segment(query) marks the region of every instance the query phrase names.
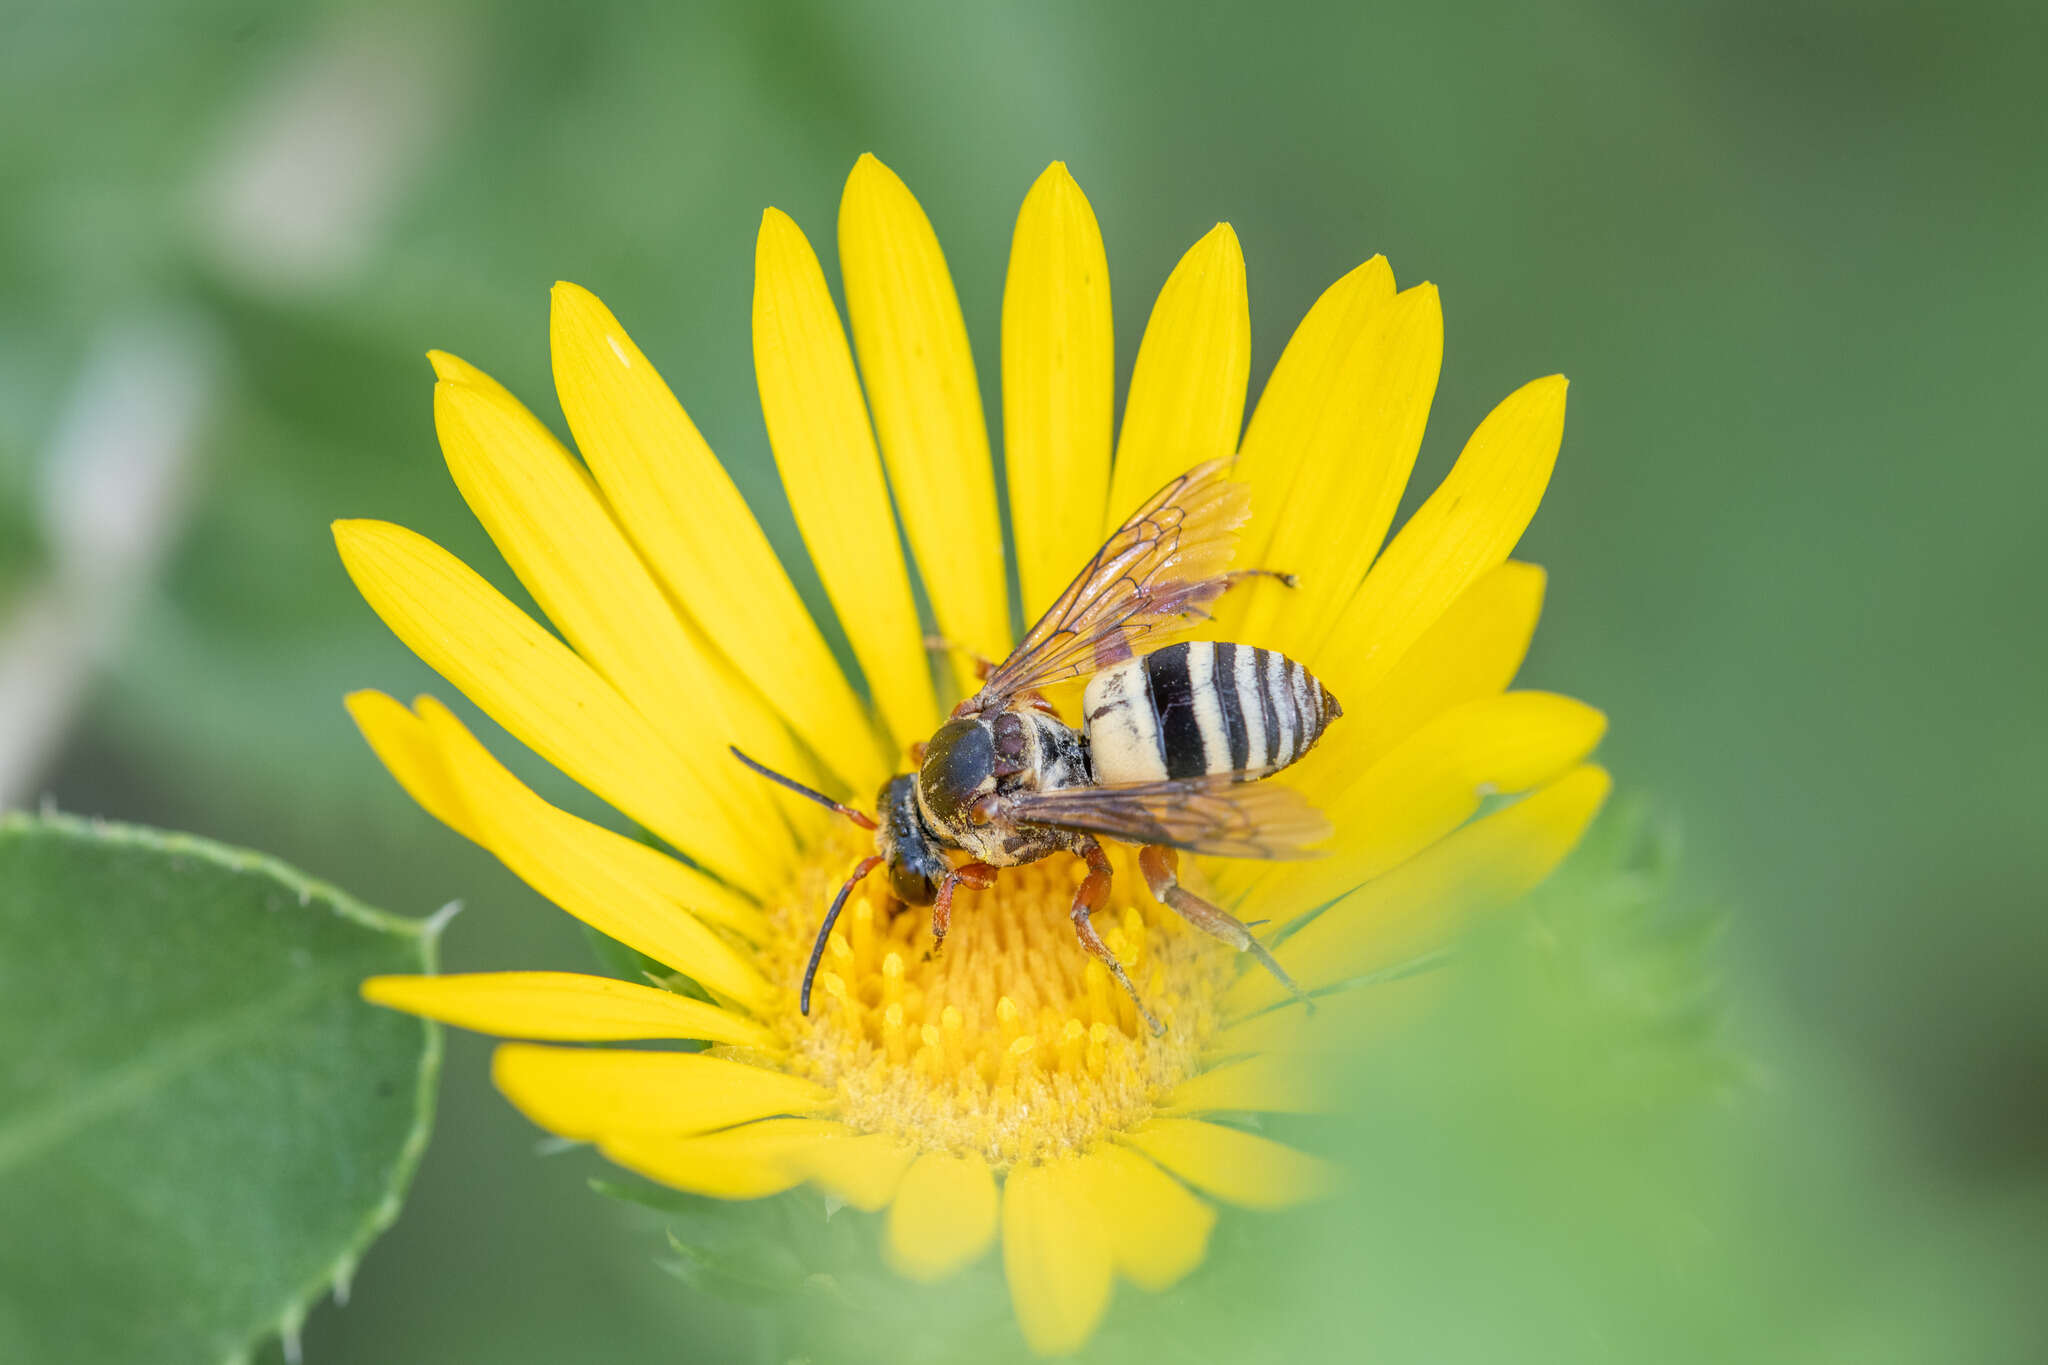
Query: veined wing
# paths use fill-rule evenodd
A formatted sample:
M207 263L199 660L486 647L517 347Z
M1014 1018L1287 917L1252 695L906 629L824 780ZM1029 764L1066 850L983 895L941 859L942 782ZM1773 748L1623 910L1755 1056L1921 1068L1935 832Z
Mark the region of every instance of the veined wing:
M1136 844L1160 844L1195 853L1258 859L1288 859L1318 856L1306 846L1327 838L1332 830L1325 816L1296 791L1274 783L1243 781L1229 774L1137 784L1067 787L1006 797L1006 813L1019 820L1100 834Z
M1232 460L1214 459L1195 466L1163 487L1116 530L1005 661L993 670L980 691L958 709L963 716L999 709L1020 694L1098 670L1164 644L1207 614L1205 609L1226 587L1238 529L1250 514L1249 488L1226 478Z

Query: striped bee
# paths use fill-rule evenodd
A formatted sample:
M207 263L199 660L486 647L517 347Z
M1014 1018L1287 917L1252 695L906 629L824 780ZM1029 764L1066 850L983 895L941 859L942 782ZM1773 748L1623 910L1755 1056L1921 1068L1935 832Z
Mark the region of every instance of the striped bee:
M877 867L887 866L893 894L906 904L932 907L933 953L944 944L956 888L991 886L998 870L1069 851L1088 867L1070 914L1082 947L1108 967L1156 1034L1160 1027L1091 920L1107 900L1113 872L1099 835L1139 844L1141 870L1154 896L1202 930L1252 955L1292 990L1295 985L1243 923L1177 883L1178 852L1270 859L1303 856L1329 829L1321 814L1290 789L1256 782L1302 758L1342 708L1306 668L1274 651L1231 643L1169 641L1209 617L1208 607L1246 576L1292 578L1265 570L1229 571L1238 529L1249 514L1249 491L1226 478L1229 460L1211 460L1172 481L1119 527L1005 661L981 664L981 685L914 754L918 770L892 777L877 794L877 819L732 752L756 772L873 830L876 851L857 865L825 914L803 978L801 1004L806 1013L822 950L853 887ZM1042 693L1045 686L1086 677L1080 730L1064 724Z

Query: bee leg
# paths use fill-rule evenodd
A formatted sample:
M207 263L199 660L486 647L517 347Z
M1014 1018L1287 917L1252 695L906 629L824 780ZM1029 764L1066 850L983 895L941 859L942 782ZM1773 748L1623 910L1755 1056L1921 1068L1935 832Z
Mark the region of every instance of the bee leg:
M965 655L973 662L977 681L986 681L996 668L996 662L941 636L927 635L922 643L929 652L955 652Z
M994 885L998 869L984 863L971 862L951 870L941 879L932 908L932 922L933 942L929 955L936 958L942 950L944 940L949 930L955 889L963 884L974 890L986 889Z
M1244 923L1220 908L1180 886L1177 877L1178 852L1170 846L1157 845L1144 847L1140 853L1140 866L1154 897L1174 910L1194 927L1244 952L1249 952L1291 992L1313 1011L1313 1001L1290 977Z
M1255 577L1269 577L1275 579L1288 588L1296 588L1299 584L1299 578L1292 573L1263 569L1248 569L1233 571L1225 575L1224 592L1236 586L1245 579Z
M1098 840L1092 836L1083 836L1075 851L1086 861L1089 871L1076 893L1071 915L1078 938L1083 948L1104 965L1130 996L1138 1013L1155 1037L1164 1034L1164 1028L1146 1007L1123 967L1093 926L1091 915L1105 905L1112 883L1113 869Z

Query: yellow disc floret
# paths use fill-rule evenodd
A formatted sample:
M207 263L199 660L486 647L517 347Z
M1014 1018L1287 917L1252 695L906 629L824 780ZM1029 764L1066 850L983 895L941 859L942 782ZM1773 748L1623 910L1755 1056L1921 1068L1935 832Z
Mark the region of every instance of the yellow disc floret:
M1140 1022L1130 999L1076 940L1069 913L1084 867L1064 854L1002 871L992 890L960 892L942 955L932 956L928 911L894 902L879 874L855 891L827 948L808 1018L796 1012L796 987L824 909L859 850L833 841L816 852L770 909L769 976L785 988L786 1010L770 1022L790 1048L784 1065L839 1092L842 1119L859 1130L895 1134L920 1149L976 1153L1000 1168L1085 1149L1104 1136L1140 1124L1193 1069L1215 1022L1215 1002L1238 970L1234 952L1189 930L1147 896L1128 859L1121 858L1114 893L1095 923L1165 1029L1157 1038Z

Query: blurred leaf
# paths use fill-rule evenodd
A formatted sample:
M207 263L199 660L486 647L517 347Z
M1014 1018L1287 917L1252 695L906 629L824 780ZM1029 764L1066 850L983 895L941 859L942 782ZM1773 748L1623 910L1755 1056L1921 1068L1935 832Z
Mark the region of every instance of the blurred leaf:
M294 1334L310 1303L331 1289L342 1297L364 1246L394 1219L428 1133L441 1044L435 1027L360 1002L356 983L371 973L431 970L434 939L421 924L380 914L267 858L187 836L63 817L0 816L0 1038L0 1225L0 1360L210 1362L242 1358L269 1333Z
M828 1214L825 1199L805 1188L767 1199L727 1202L684 1193L645 1182L628 1183L602 1179L590 1181L595 1193L662 1213L673 1258L666 1268L693 1288L741 1303L765 1305L833 1283L833 1275L873 1252L873 1240L850 1235L857 1217Z
M971 1356L989 1363L1030 1360L1014 1324L998 1250L939 1285L914 1284L889 1271L880 1253L883 1216L847 1208L806 1186L760 1200L726 1201L677 1192L651 1183L595 1179L590 1188L606 1197L659 1213L671 1255L662 1264L692 1290L750 1316L764 1363L805 1357L848 1365L871 1361L893 1365L949 1362Z
M25 481L10 477L10 467L4 462L0 462L0 611L6 610L25 579L40 565L42 557L41 530L28 505L28 498L14 486Z
M670 1246L678 1255L668 1268L693 1289L714 1293L742 1302L772 1304L786 1296L803 1292L810 1281L794 1248L774 1241L747 1241L728 1248L714 1249L686 1241L671 1231Z
M1689 898L1678 889L1679 836L1675 824L1654 814L1650 802L1625 798L1601 818L1561 873L1529 896L1523 921L1526 949L1534 958L1531 1005L1548 1023L1559 1056L1568 1058L1581 1102L1595 1096L1623 1108L1650 1109L1678 1100L1716 1097L1749 1081L1749 1068L1724 1037L1719 948L1726 917L1719 909Z

